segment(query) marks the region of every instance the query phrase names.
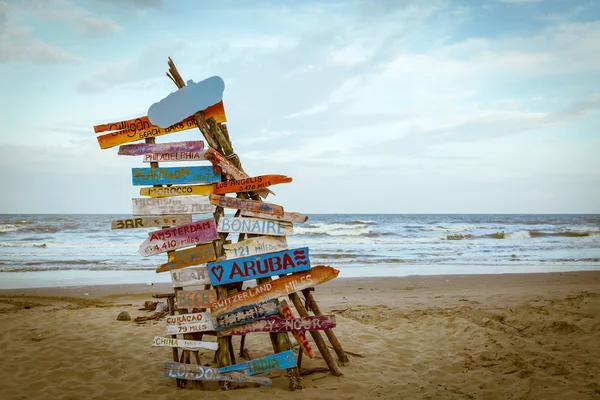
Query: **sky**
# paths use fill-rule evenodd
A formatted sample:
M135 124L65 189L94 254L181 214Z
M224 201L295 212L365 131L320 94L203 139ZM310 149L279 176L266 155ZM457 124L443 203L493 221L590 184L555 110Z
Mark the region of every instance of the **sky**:
M140 157L117 156L118 147L101 151L92 126L146 115L149 107L177 89L166 75L168 57L172 57L184 80L199 81L218 74L225 82L224 101L232 143L248 175L283 174L295 179L291 184L275 186L267 201L301 213L600 213L600 2L592 0L388 1L380 0L276 1L46 0L0 0L0 165L4 190L0 200L0 213L131 213L131 198L139 196L139 188L131 185L131 168L144 166ZM201 133L196 129L157 137L157 143L201 139Z

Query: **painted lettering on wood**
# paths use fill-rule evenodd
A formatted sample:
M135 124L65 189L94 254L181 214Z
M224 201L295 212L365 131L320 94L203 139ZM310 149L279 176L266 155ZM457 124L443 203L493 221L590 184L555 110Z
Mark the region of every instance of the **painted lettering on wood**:
M210 284L210 279L208 275L208 271L206 266L201 266L199 267L187 268L175 270L171 271L172 287L180 287L199 286L207 284Z
M300 223L304 223L309 218L301 213L293 212L286 212L282 215L278 215L263 213L259 213L251 211L242 211L241 215L245 217L252 217L264 219L268 219L280 221Z
M267 301L256 304L241 307L233 311L216 316L213 320L215 326L215 330L219 330L244 324L264 318L278 313L277 300L272 299Z
M137 118L123 121L107 123L94 126L95 133L100 133L114 131L119 131L134 132L151 129L157 127L157 126L151 124L147 116ZM221 101L218 103L203 110L203 115L205 119L209 119L210 117L214 117L217 123L226 122L226 119L223 102ZM186 118L186 120L193 121L193 125L189 128L197 127L194 117Z
M155 272L165 272L195 265L199 265L207 262L216 260L216 255L213 243L207 243L198 246L169 253L169 259L167 263L160 265ZM190 280L192 272L197 269L188 269L189 272L179 272L175 275L182 278L185 277L186 282Z
M121 155L133 156L146 155L152 155L152 153L167 153L190 152L202 152L204 148L204 141L183 141L181 142L174 142L157 144L149 143L128 144L120 146L118 154Z
M203 214L214 213L216 207L208 202L208 196L176 196L178 197L156 198L132 198L132 213L135 215L150 215L173 214Z
M169 126L208 107L221 101L225 87L224 81L219 76L213 76L204 80L197 82L188 79L187 85L170 94L158 102L151 105L148 110L148 117L151 123L164 128Z
M215 286L278 275L302 271L306 271L310 269L310 264L308 248L301 248L266 254L229 260L222 260L209 263L208 266L209 274L212 285Z
M218 369L219 373L223 373L237 371L242 371L248 375L252 375L264 373L273 370L283 370L295 367L296 365L296 360L292 350L288 350L283 352L256 359L246 362L224 367Z
M273 214L278 215L283 215L284 210L282 206L258 201L215 195L210 195L209 198L211 203L221 207L238 209L243 210Z
M175 347L184 349L189 350L195 350L202 349L217 350L219 345L215 342L201 341L193 340L177 339L165 337L156 336L153 341L152 344L153 347Z
M207 196L212 193L213 189L213 184L207 185L186 185L180 186L158 187L140 188L140 195L147 196L155 198L160 198L178 196L185 196L192 195Z
M239 336L255 332L289 332L300 333L302 340L301 345L304 349L307 345L314 359L314 355L302 331L316 331L320 330L331 329L336 326L335 317L331 316L312 316L294 319L284 319L274 316L270 316L263 319L258 320L241 325L220 329L216 327L217 333L219 337L236 335Z
M207 183L220 182L221 176L220 172L215 173L212 166L195 166L191 167L180 167L158 168L132 168L132 182L134 186L145 185L180 184Z
M311 330L309 329L302 329L294 329L293 334L297 341L299 345L308 356L313 359L315 355L305 335L302 331L305 330ZM278 306L281 315L285 318L286 322L293 321L295 320L291 310L286 301L284 299ZM329 320L329 327L323 328L324 329L332 329L335 325L335 319L333 316L333 321ZM316 323L321 326L320 321Z
M288 249L286 236L258 236L235 243L227 244L224 245L225 253L227 259L232 259L280 251Z
M197 313L189 314L174 315L166 317L166 324L169 325L196 324L199 323L204 323L211 320L211 316L210 312L201 312Z
M183 290L177 292L177 309L197 309L206 308L210 307L211 303L215 302L217 298L216 290Z
M212 321L208 320L207 321L195 323L183 324L172 324L166 325L165 335L172 335L192 333L199 332L209 332L214 331L214 327Z
M219 373L216 368L202 367L197 365L172 362L166 362L165 365L164 377L169 378L192 380L211 381L225 381L238 382L257 383L265 386L269 386L273 383L270 379L262 377L256 377L245 374L235 372L225 373Z
M291 223L269 220L253 218L227 217L221 217L217 228L218 232L237 233L245 233L280 236L293 235L293 227Z
M144 155L143 160L144 163L157 162L172 162L195 161L201 161L205 160L204 152L173 152L169 153L158 153L148 154Z
M140 217L118 220L113 220L111 224L111 229L122 229L145 228L152 228L170 226L177 226L187 224L192 222L192 218L191 215L163 215L165 216L147 217Z
M218 194L234 193L254 191L266 188L273 185L278 184L288 183L292 182L292 178L282 175L264 175L226 182L215 183L213 193Z
M148 239L141 244L138 251L143 256L149 256L169 251L215 240L219 237L216 231L215 219L205 219L177 227L164 229L159 231L151 232Z
M307 271L293 274L253 287L228 297L216 301L211 304L212 316L215 317L240 307L265 301L271 299L281 297L328 281L337 277L340 271L328 266L317 266Z

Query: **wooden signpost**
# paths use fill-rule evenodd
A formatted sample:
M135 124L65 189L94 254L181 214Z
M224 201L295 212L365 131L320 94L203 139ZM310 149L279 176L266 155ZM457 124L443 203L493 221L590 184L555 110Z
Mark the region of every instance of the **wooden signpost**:
M211 316L210 312L201 312L197 313L189 314L184 314L169 316L166 317L166 324L171 325L178 325L185 324L198 323L205 322L211 320Z
M259 236L257 237L253 237L236 243L226 244L224 246L226 258L231 259L256 255L280 251L288 249L286 236Z
M144 155L143 160L144 163L159 162L172 162L195 161L201 161L205 160L204 156L205 152L172 152L170 153L158 153L148 154Z
M272 185L292 182L292 178L282 175L263 175L244 179L225 182L215 183L213 193L216 194L236 193L254 191L266 188Z
M191 215L163 215L165 216L145 217L139 217L112 221L111 225L111 229L122 229L145 228L150 228L170 226L177 226L187 224L192 222L192 218Z
M299 331L315 331L335 328L336 325L334 316L311 316L303 318L293 319L284 319L274 316L270 316L263 319L247 323L242 325L225 328L217 331L218 337L237 335L239 336L254 332L291 332L301 334L302 342L298 341L304 349L308 343L305 336ZM314 358L314 355L310 349L311 358Z
M171 275L172 283L173 287L180 287L199 286L203 285L210 284L210 279L208 275L208 270L206 266L197 267L180 269L171 271Z
M248 323L254 321L279 313L277 302L274 298L270 300L256 304L241 307L231 312L222 314L215 317L213 319L216 331L227 328Z
M216 207L208 202L208 196L177 196L179 197L156 198L132 198L132 213L135 215L151 215L174 214L202 214L213 213Z
M213 189L213 185L212 184L208 185L188 185L178 186L158 187L140 188L140 195L147 196L155 198L160 198L178 196L186 196L191 195L206 196L212 193Z
M133 185L151 185L174 184L209 183L220 182L221 178L221 172L215 173L212 166L191 166L187 167L151 168L132 168L132 181Z
M193 323L187 324L171 324L166 326L165 334L168 335L186 334L190 333L205 332L214 331L214 326L212 321L208 320L204 322Z
M216 260L216 255L213 243L207 243L194 247L172 252L168 254L169 259L167 263L160 265L156 270L156 272L164 272L172 270L177 270L185 267L197 265ZM190 268L178 271L174 276L172 273L172 278L178 280L187 281L191 279L193 274L197 274L199 270L198 268ZM200 276L194 275L198 278Z
M196 309L207 308L211 306L217 299L217 295L216 290L183 290L177 292L177 309Z
M231 208L250 211L268 213L268 214L283 215L284 211L283 207L278 205L251 200L215 195L210 194L209 198L211 203L224 208Z
M259 213L251 211L242 211L241 214L244 217L253 217L257 218L274 220L288 222L304 223L309 218L301 213L291 212L286 212L282 215L277 215L265 213Z
M173 228L169 228L149 233L149 238L142 243L139 248L139 253L143 256L149 256L185 247L196 245L196 244L209 242L218 238L218 234L216 230L214 219L208 219L199 221Z
M256 383L266 386L270 386L272 382L270 379L262 377L256 377L234 372L228 373L219 373L216 368L202 367L197 365L172 362L166 362L164 375L166 378L170 378L190 380L211 381L224 381L233 382Z
M197 350L201 349L216 350L218 349L218 345L216 342L212 342L192 340L179 339L156 336L153 341L152 346L155 347L175 347L184 349L189 350Z
M291 223L269 220L253 218L226 217L224 216L220 218L217 230L218 232L237 233L246 233L264 235L284 236L293 234L293 227Z
M249 280L302 271L306 271L310 269L310 264L308 248L301 248L230 260L223 260L212 262L208 264L209 277L213 286L221 285Z
M248 375L254 375L264 373L273 370L283 370L295 367L296 365L296 360L293 351L289 350L246 362L224 367L218 369L218 373L223 373L237 371L242 371Z
M308 356L312 359L314 358L314 353L303 331L306 330L311 331L311 329L296 329L292 332L297 341L299 345ZM281 315L288 321L294 321L294 317L290 308L284 299L278 306ZM321 326L321 322L326 326L322 329L331 329L336 326L334 316L320 316L328 318L328 321L318 321L319 328ZM312 318L310 317L304 317L307 318Z
M271 299L281 297L328 281L337 277L340 271L328 266L316 266L307 271L293 274L285 276L276 280L261 284L225 298L215 301L210 305L213 317L226 313L247 305L257 303Z
M204 149L204 141L188 141L164 143L160 144L148 143L141 143L125 145L120 146L118 154L121 155L131 156L148 155L155 153L167 154L183 152L202 152Z

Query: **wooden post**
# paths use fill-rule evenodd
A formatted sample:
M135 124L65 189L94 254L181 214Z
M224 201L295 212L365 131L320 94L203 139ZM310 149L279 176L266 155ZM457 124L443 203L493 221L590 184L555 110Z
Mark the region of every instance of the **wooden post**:
M325 333L336 353L339 359L342 363L346 363L350 361L343 349L335 334L332 329L326 329ZM323 315L316 302L309 288L302 291L305 298L310 309L313 311L314 315L319 316Z

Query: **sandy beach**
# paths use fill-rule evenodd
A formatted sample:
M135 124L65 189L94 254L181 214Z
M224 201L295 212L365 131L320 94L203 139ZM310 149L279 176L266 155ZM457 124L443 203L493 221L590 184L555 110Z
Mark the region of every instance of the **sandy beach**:
M204 393L190 385L184 389L177 388L175 381L162 377L163 361L171 361L171 349L151 347L152 337L164 334L164 321L149 321L143 324L115 320L120 311L128 311L133 318L151 313L138 310L153 294L172 291L169 285L121 285L5 290L0 292L2 399L172 399L211 398L228 399L256 396L266 399L348 399L352 398L413 399L591 399L600 397L600 272L571 272L567 273L491 275L454 275L419 277L338 279L317 287L314 293L324 313L336 315L338 325L335 331L351 361L342 367L345 376L336 377L320 371L303 377L304 390L291 392L283 371L269 373L273 381L272 387L248 387L222 392L215 383L205 383ZM246 347L253 359L273 353L267 334L254 333L247 337ZM326 366L318 356L313 360L304 357L302 368ZM202 364L212 363L213 351L200 351ZM233 344L238 352L240 339L235 336Z

